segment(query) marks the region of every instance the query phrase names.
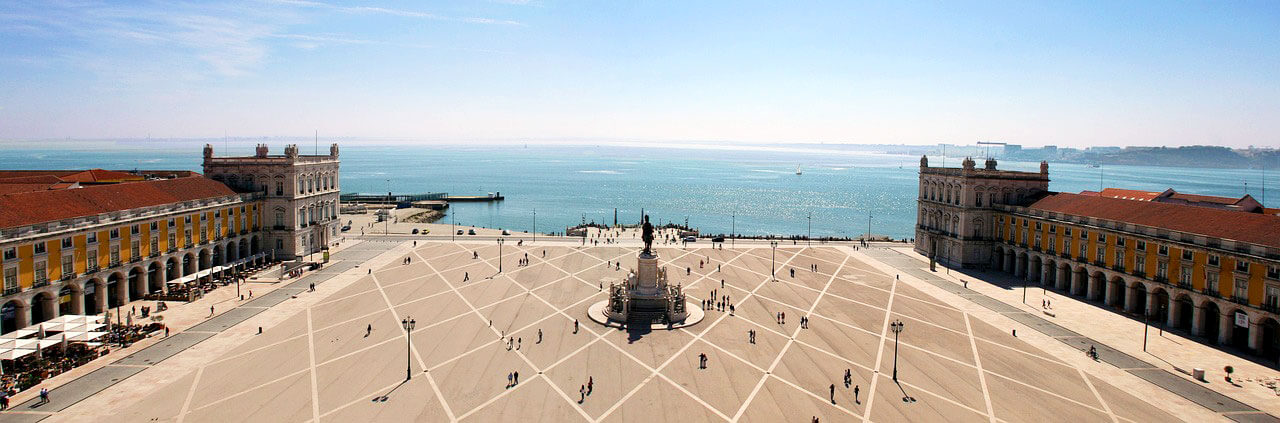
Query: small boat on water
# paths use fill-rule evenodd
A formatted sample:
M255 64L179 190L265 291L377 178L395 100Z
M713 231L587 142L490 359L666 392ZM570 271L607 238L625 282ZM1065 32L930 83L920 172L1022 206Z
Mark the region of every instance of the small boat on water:
M795 172L796 175L802 175L803 173L801 169L800 165L797 165L797 168Z

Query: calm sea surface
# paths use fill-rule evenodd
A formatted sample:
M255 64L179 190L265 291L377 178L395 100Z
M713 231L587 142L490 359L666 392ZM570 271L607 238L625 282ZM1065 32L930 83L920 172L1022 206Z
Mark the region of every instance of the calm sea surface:
M456 223L519 230L534 229L534 214L538 231L550 232L583 222L613 223L615 207L619 222L635 223L643 208L656 222L685 222L707 233L729 233L732 225L740 234L805 234L811 219L813 236L856 236L867 231L869 213L871 232L901 238L913 236L918 157L809 149L625 147L621 146L347 146L341 148L343 192L447 193L461 195L501 192L507 201L495 203L455 203L450 212ZM1073 192L1105 186L1159 191L1171 187L1181 192L1238 197L1247 191L1260 199L1264 177L1260 171L1241 169L1205 169L1129 166L1108 166L1100 170L1082 165L1050 163L1051 190ZM72 150L0 149L0 169L144 168L200 170L200 148L144 149L128 146L117 149ZM1280 192L1280 174L1266 174L1266 185L1278 191L1265 202L1273 207ZM1038 171L1038 163L1000 162L1001 169ZM251 146L232 147L231 154L250 155ZM959 166L959 158L947 158L947 166ZM940 165L942 157L930 157L932 165ZM283 148L272 144L274 154ZM795 174L798 165L804 174Z

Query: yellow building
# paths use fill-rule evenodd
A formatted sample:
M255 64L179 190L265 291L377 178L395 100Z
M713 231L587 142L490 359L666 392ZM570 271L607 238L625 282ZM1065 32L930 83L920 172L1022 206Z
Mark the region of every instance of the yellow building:
M1062 193L1039 190L1024 198L975 204L971 198L958 199L951 214L960 218L987 212L995 224L990 231L950 235L922 220L917 232L917 251L941 259L940 253L926 248L930 238L959 244L960 249L988 249L988 259L979 261L950 261L957 266L991 268L1109 306L1168 327L1182 328L1216 343L1250 350L1274 360L1280 357L1280 233L1280 210L1267 208L1249 196L1230 198L1182 194L1172 190L1157 192L1109 189L1100 192ZM922 197L926 196L925 181L945 172L921 162ZM957 173L957 188L973 182ZM922 208L931 207L933 201L921 200ZM1047 184L1047 164L1041 167Z
M136 300L148 294L167 292L168 284L198 277L217 269L228 269L266 259L260 241L261 215L259 193L237 193L222 183L191 172L117 172L96 170L79 172L47 171L0 172L0 264L3 274L3 297L0 301L0 331L6 332L65 314L92 314Z

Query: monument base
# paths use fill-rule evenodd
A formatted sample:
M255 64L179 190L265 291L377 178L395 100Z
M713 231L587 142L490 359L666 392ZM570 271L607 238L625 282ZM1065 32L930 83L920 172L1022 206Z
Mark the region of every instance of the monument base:
M589 317L594 321L612 327L632 327L643 325L654 329L684 327L700 322L705 314L700 307L686 300L681 286L668 286L666 268L658 268L658 255L643 251L637 256L637 266L622 283L611 283L609 289L609 298L591 306L589 310Z
M705 317L705 311L698 305L687 301L685 306L688 311L683 321L662 324L664 323L651 323L648 327L652 330L677 329L692 326L702 321ZM609 327L622 329L628 327L627 322L625 321L611 319L607 310L608 304L608 300L598 302L590 306L588 310L589 318L596 323Z

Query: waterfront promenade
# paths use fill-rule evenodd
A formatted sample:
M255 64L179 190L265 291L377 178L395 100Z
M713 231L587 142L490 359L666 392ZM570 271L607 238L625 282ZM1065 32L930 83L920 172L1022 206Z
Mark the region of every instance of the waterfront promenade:
M775 251L761 242L724 249L659 247L662 262L692 297L704 298L714 289L735 303L735 314L708 309L706 321L687 329L633 333L594 326L582 313L604 295L598 286L626 274L607 263L634 263L636 245L581 247L575 239L540 238L535 245L505 245L500 275L496 243L428 241L372 236L361 243L385 247L359 264L314 277L321 282L315 293L299 292L190 348L154 362L110 388L61 410L46 421L73 421L107 413L130 420L193 421L220 420L279 421L413 420L424 421L484 420L517 414L539 421L628 421L645 419L711 421L875 420L1045 421L1049 420L1210 421L1224 417L1181 397L1073 353L1067 356L1009 333L1015 322L1001 315L953 304L932 294L919 280L897 279L892 269L849 247L785 245ZM898 359L899 383L893 383L894 335L888 328L892 321L904 322ZM410 316L418 322L408 351L400 321ZM521 383L508 387L507 374L519 371ZM590 397L578 392L590 379L594 388ZM708 356L707 369L697 369L700 354ZM517 338L510 351L503 335ZM406 357L413 378L405 383ZM808 317L808 329L800 328L800 317ZM776 262L778 281L769 281ZM527 252L530 265L517 265Z

